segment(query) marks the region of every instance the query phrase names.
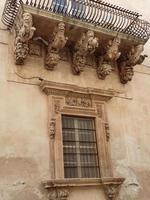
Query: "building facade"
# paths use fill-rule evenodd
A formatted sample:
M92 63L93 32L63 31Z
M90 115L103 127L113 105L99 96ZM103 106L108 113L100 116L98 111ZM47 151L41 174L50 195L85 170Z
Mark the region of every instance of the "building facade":
M150 57L150 44L148 40L150 35L150 17L148 0L128 1L119 2L112 0L106 2L90 0L81 1L73 0L29 0L23 1L1 0L0 5L1 20L0 25L0 63L1 67L0 82L0 104L1 110L0 125L0 200L29 200L75 200L80 199L107 200L149 200L150 170L150 149L149 145L150 119Z

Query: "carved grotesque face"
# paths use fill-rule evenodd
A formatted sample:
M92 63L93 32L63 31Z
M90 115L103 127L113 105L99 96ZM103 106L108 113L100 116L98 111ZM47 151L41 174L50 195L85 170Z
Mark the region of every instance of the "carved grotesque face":
M58 24L58 28L60 31L64 31L65 29L65 24L62 22Z
M94 32L90 30L88 31L87 32L87 37L90 38L94 38Z
M23 16L23 21L28 24L32 24L32 15L29 13L24 13Z
M114 38L114 42L118 47L120 45L121 41L119 37L115 37L117 38Z
M54 68L58 63L60 59L60 56L58 54L54 53L50 53L46 58L45 64L47 69L49 70L53 70Z
M86 60L85 56L77 54L76 54L74 58L74 64L81 70L79 71L83 71L83 69L85 65Z

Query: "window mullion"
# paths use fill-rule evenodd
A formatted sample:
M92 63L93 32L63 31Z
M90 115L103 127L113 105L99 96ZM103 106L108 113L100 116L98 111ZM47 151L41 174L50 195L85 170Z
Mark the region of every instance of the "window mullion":
M80 150L80 144L79 140L80 142L79 136L78 121L77 119L74 120L75 130L75 135L76 145L77 159L77 163L78 177L81 178L82 177L81 170L81 165Z

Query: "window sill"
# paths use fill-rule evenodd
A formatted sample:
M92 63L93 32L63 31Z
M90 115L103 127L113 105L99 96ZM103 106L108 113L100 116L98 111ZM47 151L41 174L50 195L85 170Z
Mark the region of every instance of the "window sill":
M45 189L55 188L59 187L58 188L76 187L80 187L82 186L84 187L93 186L97 186L114 185L118 186L121 185L124 181L126 179L122 178L119 178L110 177L106 178L84 178L80 179L80 178L65 179L61 179L51 180L45 181L42 183Z

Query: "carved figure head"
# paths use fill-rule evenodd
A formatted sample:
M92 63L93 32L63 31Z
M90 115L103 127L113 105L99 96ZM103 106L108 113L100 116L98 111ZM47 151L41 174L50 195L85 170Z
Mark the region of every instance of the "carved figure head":
M31 14L26 12L26 13L23 14L23 20L24 24L29 24L27 25L32 26L32 22L33 24L32 19L32 15Z
M82 72L85 66L86 58L84 55L80 54L77 52L76 52L73 57L73 70L75 74L80 74L80 72Z
M65 24L62 22L61 21L58 25L58 30L62 32L63 31L65 31Z
M100 64L97 69L97 72L98 78L104 80L106 77L107 76L111 73L112 69L111 65L110 65L106 63L102 63L104 64Z
M94 38L94 32L92 30L88 30L87 33L87 38Z
M117 46L119 46L121 42L121 39L119 37L115 37L113 41L113 43Z

